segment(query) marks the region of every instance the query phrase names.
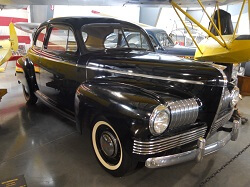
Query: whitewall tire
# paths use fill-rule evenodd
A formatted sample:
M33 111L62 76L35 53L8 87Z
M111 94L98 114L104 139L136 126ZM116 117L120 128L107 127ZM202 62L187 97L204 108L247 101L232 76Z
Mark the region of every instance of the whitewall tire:
M109 170L115 170L119 168L121 164L122 160L122 155L123 157L122 151L121 144L118 136L115 131L107 122L103 121L98 121L94 126L92 132L92 144L96 155L99 161L100 161L103 166ZM98 127L102 126L101 125L109 127L112 130L116 137L118 141L118 145L120 150L120 158L117 164L114 164L114 165L104 160L99 151L97 145L96 138L96 134Z
M104 117L100 117L96 119L92 125L91 137L93 149L97 158L97 159L102 167L113 176L120 177L127 173L136 167L137 163L137 161L133 160L130 153L129 155L125 150L122 145L123 145L120 139L118 134L111 124Z

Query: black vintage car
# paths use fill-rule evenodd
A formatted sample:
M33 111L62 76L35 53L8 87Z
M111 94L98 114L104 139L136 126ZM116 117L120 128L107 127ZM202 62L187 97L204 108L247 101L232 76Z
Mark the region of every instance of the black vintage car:
M51 107L69 119L75 121L77 130L81 133L89 129L93 147L97 159L104 169L115 176L121 176L134 168L138 162L145 162L146 167L153 168L168 166L191 160L201 160L203 156L216 151L222 147L229 141L237 139L240 121L236 121L228 128L222 127L232 115L234 105L238 102L239 89L227 80L222 67L210 64L194 62L176 57L155 53L154 49L147 34L142 28L127 22L109 18L69 17L52 19L40 25L34 36L33 46L29 49L27 55L17 61L25 72L16 74L23 87L23 92L28 104L35 104L38 98ZM222 130L229 132L224 138L211 144L206 145L206 141ZM128 43L125 33L137 33L140 37L140 42L135 44L130 39ZM112 35L117 35L117 43L113 45L106 41ZM34 64L41 67L40 73L35 73Z
M178 45L175 45L173 40L169 37L165 30L152 27L145 27L145 29L150 38L151 41L157 53L169 54L173 55L190 59L194 59L196 48L194 47L186 47Z

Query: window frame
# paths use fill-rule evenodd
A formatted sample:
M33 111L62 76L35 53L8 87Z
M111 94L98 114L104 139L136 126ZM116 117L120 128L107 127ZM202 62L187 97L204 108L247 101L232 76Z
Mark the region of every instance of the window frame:
M73 28L69 25L65 24L57 24L51 23L53 24L49 24L48 27L46 36L46 40L44 40L44 50L47 50L48 52L59 53L59 54L66 53L70 53L74 55L79 53L79 44L78 44L76 35ZM51 34L53 28L65 28L65 30L69 30L68 29L72 31L75 41L76 41L77 49L76 51L56 51L47 49L49 41ZM67 39L67 46L68 44L68 37Z
M43 49L43 47L47 37L47 30L48 32L47 26L43 26L41 27L37 30L35 36L34 34L33 42L34 40L33 45L35 46L40 48L40 47L36 45L38 38L38 37L43 30L44 28L45 30L45 34L43 40L41 49Z
M87 24L84 24L80 29L80 33L82 42L84 46L84 50L88 53L91 53L95 51L92 51L87 48L83 39L82 32L84 32L84 28L90 26L117 26L119 28L125 28L129 29L136 30L140 31L141 33L145 38L147 42L149 47L149 51L155 52L155 50L150 40L149 36L145 30L143 28L139 27L131 26L126 24L116 23L91 23ZM105 51L103 50L96 50L99 51ZM108 36L107 34L106 38Z
M154 34L156 39L157 39L158 43L160 43L160 45L163 49L165 47L168 48L173 47L174 46L174 42L173 41L166 32L162 31L158 32L157 32ZM170 45L167 46L162 46L162 45L158 37L159 37L159 33L161 35L166 35L166 39L168 40L168 44Z

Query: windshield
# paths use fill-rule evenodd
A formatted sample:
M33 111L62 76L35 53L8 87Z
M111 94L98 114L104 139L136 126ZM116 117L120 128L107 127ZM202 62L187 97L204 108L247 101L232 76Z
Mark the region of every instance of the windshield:
M163 48L170 47L170 46L174 46L174 44L170 37L164 32L159 32L161 33L156 33L156 37L159 42Z
M108 49L124 49L143 50L152 50L144 34L141 30L137 30L133 28L123 27L120 25L111 25L95 24L91 24L83 27L82 32L83 41L84 41L86 48L90 51L96 51Z

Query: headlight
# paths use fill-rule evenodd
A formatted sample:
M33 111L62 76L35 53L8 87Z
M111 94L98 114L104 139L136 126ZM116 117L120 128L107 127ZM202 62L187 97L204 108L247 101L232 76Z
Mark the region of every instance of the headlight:
M150 132L154 135L159 135L163 133L167 128L169 126L170 120L170 112L168 108L164 105L160 105L156 107L151 115L149 125Z
M231 102L232 106L234 106L238 103L239 99L239 88L235 86L231 93L231 98L232 98Z

